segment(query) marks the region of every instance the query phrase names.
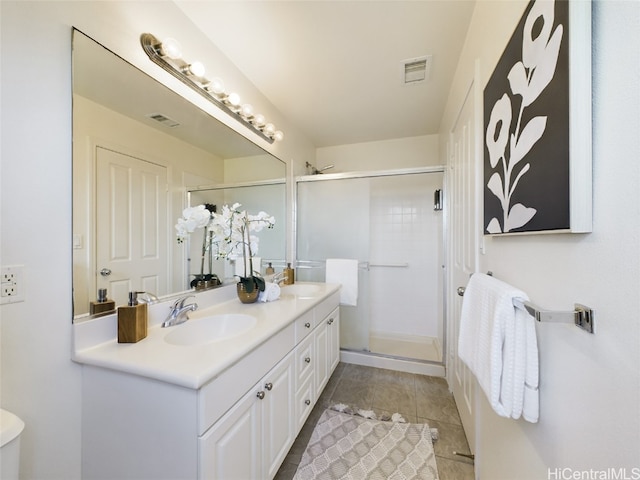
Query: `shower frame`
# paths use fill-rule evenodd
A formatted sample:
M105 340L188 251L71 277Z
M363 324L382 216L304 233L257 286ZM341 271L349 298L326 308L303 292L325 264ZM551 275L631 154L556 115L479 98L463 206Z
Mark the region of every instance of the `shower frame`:
M448 225L446 186L446 167L441 165L412 168L321 174L296 176L293 181L292 202L292 239L291 252L297 268L298 256L298 183L396 176L437 173L442 173L443 177L442 186L442 200L441 209L443 214L442 223L442 247L443 251L442 260L442 316L440 320L442 324L442 353L440 362L417 359L413 359L372 352L363 352L340 348L341 360L351 363L423 374L445 376L445 370L447 354L447 325L445 320L447 316L447 268L446 263L448 251L448 247L446 242Z

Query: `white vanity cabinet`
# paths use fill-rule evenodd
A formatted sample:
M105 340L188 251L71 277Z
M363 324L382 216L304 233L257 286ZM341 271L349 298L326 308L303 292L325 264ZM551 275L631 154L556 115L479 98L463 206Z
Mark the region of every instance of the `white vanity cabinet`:
M295 438L294 429L295 418L291 415L294 399L294 372L293 353L290 353L275 367L257 383L218 421L199 439L200 478L234 480L273 478Z
M334 291L310 308L302 305L296 318L257 346L247 350L237 361L194 388L113 368L107 368L85 361L83 367L82 461L82 477L86 479L216 479L220 480L273 479L338 362L339 350L338 292ZM110 345L90 351L94 359L105 347L123 356L137 347ZM150 351L151 342L141 343L140 347Z
M297 390L296 395L296 427L299 432L322 392L339 361L339 310L337 306L330 314L326 315L326 311L317 312L313 331L297 345L295 352ZM308 322L301 322L306 329Z

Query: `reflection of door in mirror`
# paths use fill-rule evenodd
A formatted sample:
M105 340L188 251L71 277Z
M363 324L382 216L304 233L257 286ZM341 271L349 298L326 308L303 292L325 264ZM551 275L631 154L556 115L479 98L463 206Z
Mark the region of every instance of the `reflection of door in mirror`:
M98 147L96 151L97 166L96 173L96 217L101 220L96 223L98 241L96 252L96 288L106 288L111 298L119 305L126 304L129 290L141 290L163 295L167 293L168 277L167 250L167 232L169 228L167 221L167 168L123 153Z

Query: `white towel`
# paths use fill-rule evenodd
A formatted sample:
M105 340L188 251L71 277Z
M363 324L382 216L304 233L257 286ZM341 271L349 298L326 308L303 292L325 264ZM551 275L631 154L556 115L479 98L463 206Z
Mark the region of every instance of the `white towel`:
M326 274L325 281L328 283L340 283L342 286L340 293L340 304L352 306L356 306L358 297L358 260L352 259L326 259Z
M513 306L514 299L529 300L525 293L488 275L474 274L466 287L462 308L458 349L459 356L475 375L481 387L487 396L493 409L501 416L517 419L521 417L530 422L537 422L539 414L538 379L538 352L534 318L524 310Z
M258 302L268 302L277 300L279 298L281 291L280 286L276 283L265 282L265 291L259 292L258 298Z

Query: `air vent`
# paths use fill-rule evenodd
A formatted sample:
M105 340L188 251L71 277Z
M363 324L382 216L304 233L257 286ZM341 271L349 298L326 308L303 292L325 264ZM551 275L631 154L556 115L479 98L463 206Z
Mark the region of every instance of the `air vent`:
M431 54L426 56L408 59L402 62L403 72L403 84L410 85L420 84L429 80L432 60Z
M154 113L146 115L147 117L160 123L167 127L171 128L179 126L180 124L174 120L160 113Z

